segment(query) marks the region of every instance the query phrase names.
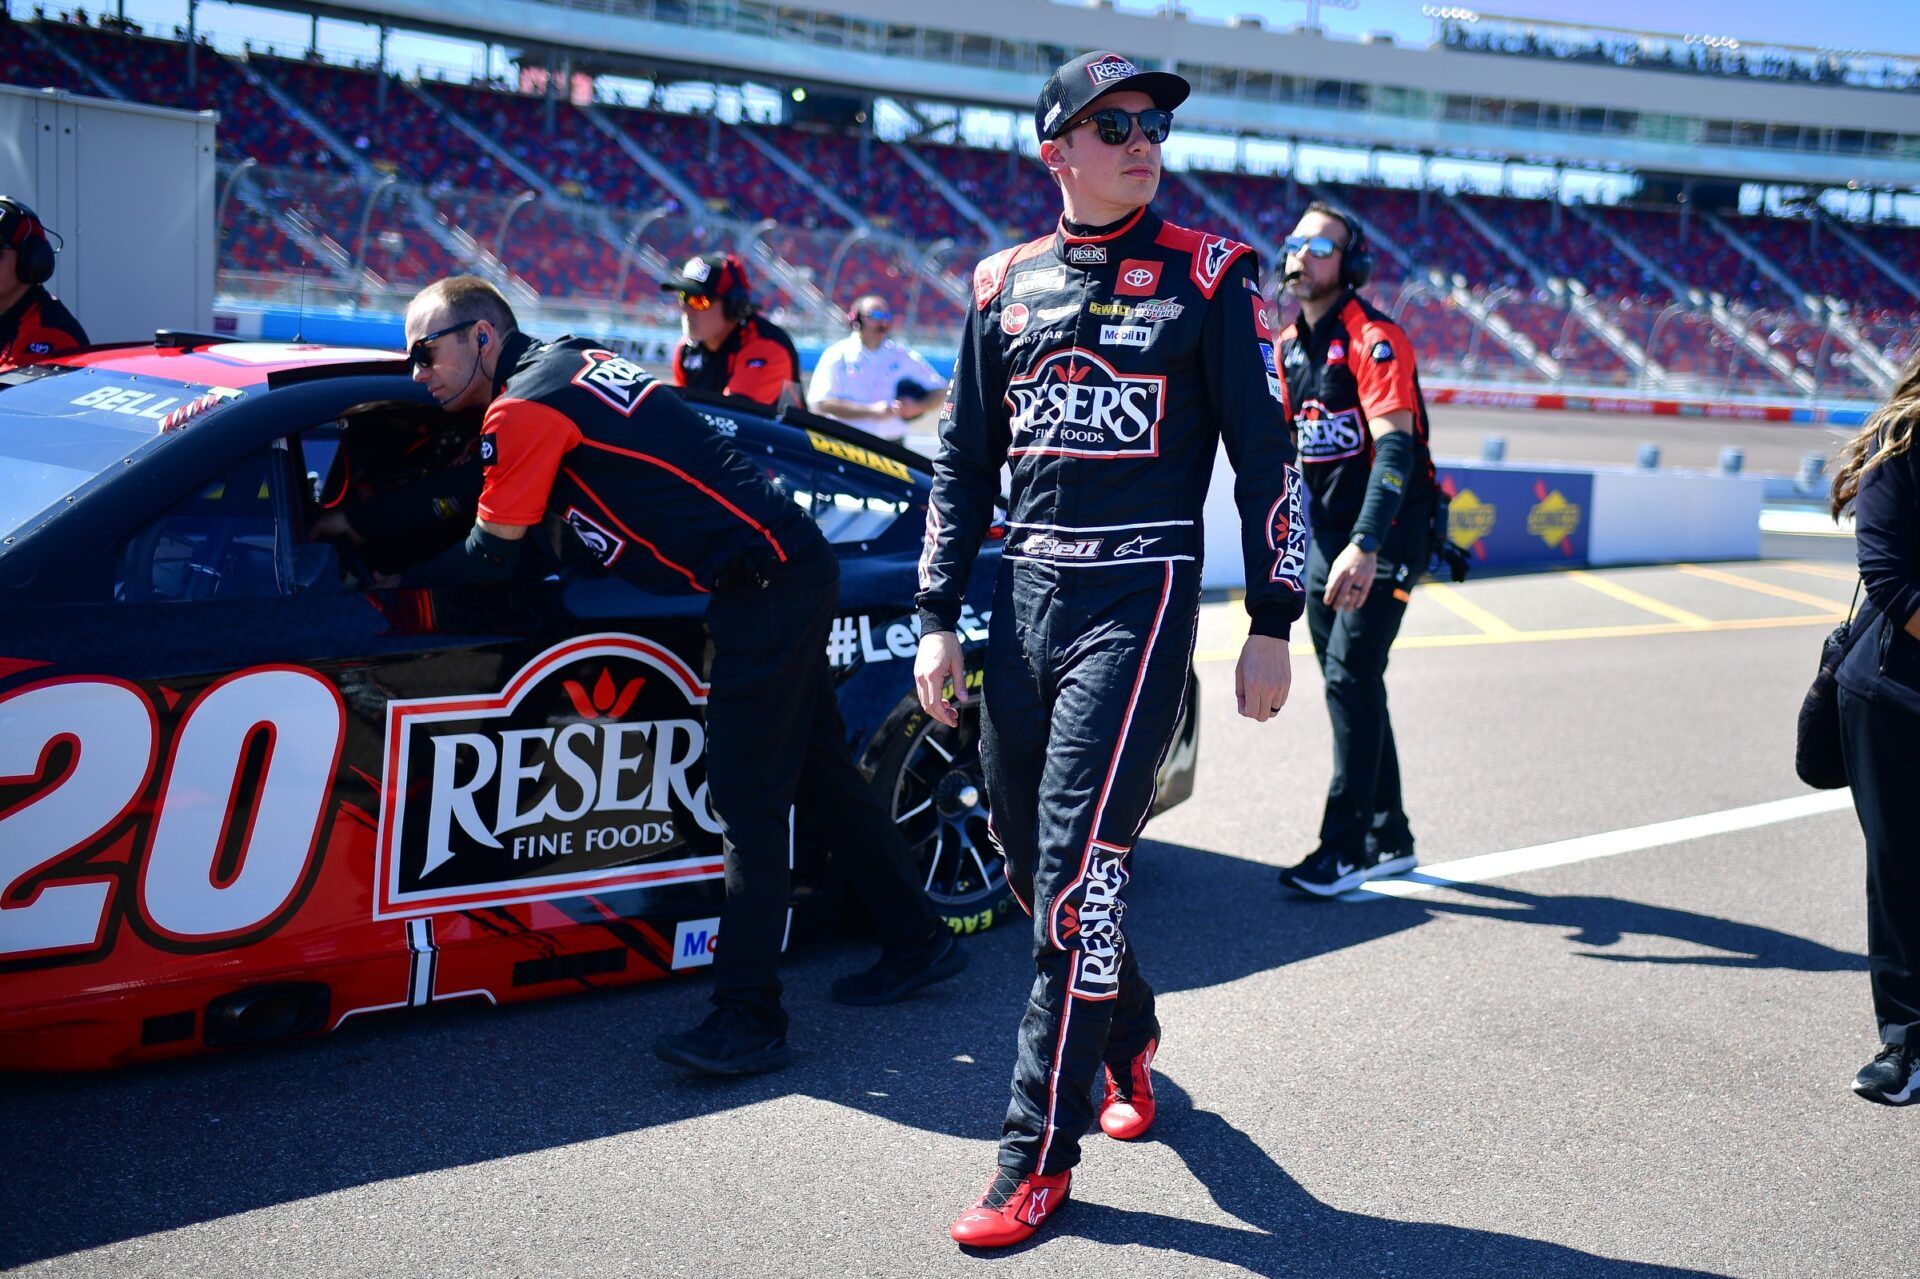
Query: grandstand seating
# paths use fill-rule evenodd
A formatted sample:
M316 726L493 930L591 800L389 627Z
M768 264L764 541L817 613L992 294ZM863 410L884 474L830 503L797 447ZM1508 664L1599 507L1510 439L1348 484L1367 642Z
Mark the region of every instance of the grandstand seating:
M1597 208L1592 211L1612 229L1685 284L1752 307L1790 308L1799 302L1701 219L1691 219L1683 234L1679 214L1662 210L1613 208Z
M315 135L287 114L234 64L211 48L195 48L190 75L186 43L87 27L76 23L43 24L45 35L105 79L131 101L196 110L216 109L221 115L216 134L220 157L227 160L252 156L263 162L321 171L345 169Z
M33 32L133 101L218 111L222 183L249 157L248 197L223 200L221 272L263 297L282 279L319 272L334 286L364 268L368 289L402 291L449 272L500 266L545 300L667 323L676 314L655 279L697 251L754 248L742 229L772 218L761 243L780 259L754 266L756 295L776 317L809 325L864 291L884 293L922 341L943 342L959 324L972 265L996 247L1046 234L1059 213L1057 191L1041 166L1023 153L917 141L906 146L1002 229L990 239L891 145L820 127L724 122L708 116L607 104L594 109L685 183L701 206L682 210L673 191L574 105L479 84L406 83L369 70L251 53L244 62L201 47L170 39L73 21L37 20ZM1575 280L1684 387L1779 392L1780 376L1582 218L1543 201L1468 194L1455 197L1527 260L1516 264L1443 196L1371 184L1290 185L1285 177L1200 171L1193 177L1232 214L1224 219L1179 176L1165 179L1157 205L1168 219L1255 241L1284 238L1314 193L1346 205L1408 256L1379 253L1371 300L1403 320L1427 373L1535 381L1542 375L1473 321L1448 290L1463 286L1564 367L1569 383L1633 386L1644 379L1539 279ZM1897 362L1915 348L1920 299L1858 252L1803 219L1726 215L1726 224L1798 286L1786 288L1697 216L1684 233L1672 208L1594 206L1589 212L1684 285L1723 295L1736 318L1826 389L1867 398L1876 393L1844 339L1803 307L1800 290L1844 300L1860 332ZM0 80L93 94L100 87L0 15ZM1920 228L1848 223L1848 231L1909 276L1920 280ZM257 73L336 137L344 156L255 82ZM859 212L879 234L859 238L823 192ZM515 203L531 184L495 147L558 193ZM935 259L956 288L941 288L920 274ZM797 165L812 181L797 179L768 149ZM289 231L289 221L313 236L318 252ZM472 127L490 146L449 123L450 115Z
M891 148L876 141L867 146L864 167L858 139L839 134L780 126L752 126L756 133L868 219L877 229L910 239L928 241L977 235L979 229Z
M1018 153L986 150L940 144L914 144L913 150L984 213L1004 226L1006 240L1023 242L1047 233L1056 224L1060 208L1056 185L1040 164Z
M603 205L632 210L678 206L678 200L591 123L581 111L565 100L553 103L549 120L547 101L540 97L474 87L430 82L422 85L427 94L450 108L567 196Z
M312 62L256 57L253 65L378 170L434 185L512 194L524 189L526 184L471 138L447 126L432 108L401 81L389 76L383 93L379 73Z
M0 11L0 82L32 88L54 88L76 93L94 95L98 93L98 87L17 27L21 26L4 11ZM42 33L59 24L42 22L34 28Z
M1562 210L1557 220L1548 201L1466 195L1458 197L1517 247L1550 276L1579 281L1592 293L1660 299L1669 295L1665 287L1580 218Z
M1378 228L1408 254L1417 270L1439 269L1448 279L1459 275L1472 284L1486 287L1527 284L1521 271L1438 196L1428 198L1425 216L1421 216L1419 193L1407 189L1325 183L1319 187L1336 204L1351 211L1370 228Z

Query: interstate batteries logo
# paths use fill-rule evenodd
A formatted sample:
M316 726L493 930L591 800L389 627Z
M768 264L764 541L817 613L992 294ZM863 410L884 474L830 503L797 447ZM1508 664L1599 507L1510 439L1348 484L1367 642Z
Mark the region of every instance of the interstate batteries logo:
M1158 429L1164 414L1165 376L1121 374L1102 357L1081 347L1052 351L1025 374L1010 381L1005 401L1010 414L1013 439L1012 454L1046 454L1095 458L1148 457L1158 456Z
M631 635L597 634L566 641L537 656L495 693L389 702L374 915L382 918L549 899L617 888L708 880L721 875L721 842L706 783L704 708L708 689L682 660L660 645Z

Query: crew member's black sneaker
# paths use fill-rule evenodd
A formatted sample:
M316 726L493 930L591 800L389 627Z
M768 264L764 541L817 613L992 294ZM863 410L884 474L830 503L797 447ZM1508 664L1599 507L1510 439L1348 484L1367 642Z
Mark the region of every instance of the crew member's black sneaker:
M1418 864L1413 845L1410 843L1402 848L1369 848L1367 855L1372 864L1367 868L1367 879L1371 880L1406 873L1416 868Z
M838 1003L857 1006L878 1006L898 1002L917 990L942 982L958 974L968 965L969 957L959 941L942 925L930 941L918 947L883 950L877 962L867 970L838 979L831 985L831 996Z
M1874 1059L1859 1072L1852 1085L1854 1091L1863 1098L1883 1105L1902 1106L1920 1101L1920 1054L1909 1045L1890 1044L1884 1046Z
M1319 848L1297 865L1278 872L1281 885L1297 891L1319 897L1333 897L1357 887L1369 878L1373 869L1373 859L1365 853L1340 852Z
M704 1073L720 1075L743 1075L761 1073L782 1068L790 1063L792 1056L784 1030L772 1028L746 1010L731 1004L718 1006L700 1025L686 1031L659 1036L655 1044L656 1056L672 1064Z

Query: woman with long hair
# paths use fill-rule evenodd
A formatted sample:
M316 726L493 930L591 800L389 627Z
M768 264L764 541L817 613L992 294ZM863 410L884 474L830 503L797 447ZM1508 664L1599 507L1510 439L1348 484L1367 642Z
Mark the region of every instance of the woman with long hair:
M1860 1096L1885 1105L1906 1105L1920 1100L1920 777L1920 458L1913 444L1920 427L1920 349L1905 364L1892 397L1842 450L1830 507L1836 520L1851 507L1855 517L1858 563L1866 600L1856 621L1858 636L1837 674L1843 759L1866 844L1870 981L1882 1048L1857 1076L1852 1087Z

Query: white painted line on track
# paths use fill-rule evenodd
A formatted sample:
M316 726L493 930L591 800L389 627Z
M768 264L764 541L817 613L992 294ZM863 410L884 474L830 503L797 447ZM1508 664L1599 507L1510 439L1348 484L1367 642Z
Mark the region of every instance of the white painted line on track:
M1850 808L1853 804L1848 788L1813 793L1717 812L1454 860L1426 867L1401 876L1369 883L1340 896L1341 901L1358 902L1423 894L1455 884L1476 883L1523 872L1569 864L1760 827Z
M1763 532L1815 536L1850 537L1854 536L1854 521L1852 516L1845 516L1837 523L1823 510L1804 508L1763 508L1760 518L1760 527Z

